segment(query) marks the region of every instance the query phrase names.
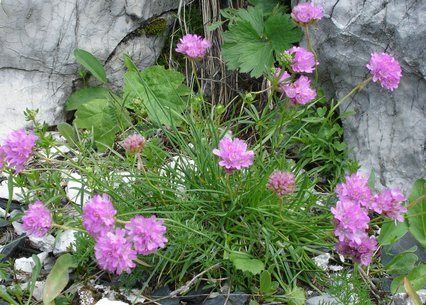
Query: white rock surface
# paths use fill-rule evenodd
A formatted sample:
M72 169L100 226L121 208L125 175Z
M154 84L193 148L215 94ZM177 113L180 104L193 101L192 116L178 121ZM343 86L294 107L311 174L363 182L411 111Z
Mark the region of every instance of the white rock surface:
M76 62L72 52L76 48L84 49L94 54L108 67L116 65L110 61L122 61L121 57L115 55L143 46L138 52L134 52L136 64L141 68L154 63L165 39L155 39L140 35L133 35L134 31L148 22L148 19L162 14L178 7L180 1L170 0L145 1L135 0L117 0L113 1L95 0L90 1L78 0L63 1L59 0L29 1L2 0L0 14L0 38L2 45L0 52L0 91L2 98L0 110L0 117L6 118L0 126L0 143L10 131L25 126L23 111L27 108L40 108L39 119L54 125L64 119L63 104L77 83L79 66ZM113 79L119 78L113 68Z
M344 119L345 138L354 158L358 160L367 174L374 168L376 175L376 183L386 187L401 187L408 192L415 180L426 176L426 55L424 51L426 47L426 1L406 0L391 1L387 0L316 0L315 3L322 5L325 10L325 17L312 28L311 36L314 37L314 45L319 57L319 64L320 83L325 87L327 94L342 97L358 84L370 75L366 67L372 52L389 52L400 62L403 72L400 86L392 92L384 89L378 84L372 82L353 98L342 104L341 110L355 111L356 115Z
M331 254L329 253L326 253L319 255L313 258L313 260L317 266L323 270L327 270L328 269L329 261L331 257Z
M18 235L25 234L25 232L22 227L22 224L16 221L15 221L11 223L13 224L12 225L14 229L16 234Z
M36 281L34 287L33 294L33 298L39 302L43 300L43 291L45 283L45 281ZM22 289L27 289L29 283L28 282L20 285Z
M61 233L57 236L53 251L54 256L55 255L60 255L64 253L69 252L70 248L74 251L75 251L75 242L76 240L75 235L76 231L74 230L65 230L65 231Z
M110 300L107 298L102 298L102 299L98 301L95 305L127 305L130 303L126 303L121 301L114 301Z
M36 248L44 252L52 252L54 247L55 242L55 238L50 234L46 234L45 236L41 237L37 237L30 235L28 236L31 244L34 248Z
M406 293L399 293L393 296L391 305L412 305L414 304L411 299ZM426 302L426 290L424 289L417 291L417 293L421 300L424 305Z
M32 258L33 257L27 257L29 258L22 257L24 258L19 258L15 260L15 262L14 266L15 270L20 271L26 273L32 273L33 268L35 267L35 263ZM43 265L48 256L48 252L43 252L36 255L40 258L40 262L43 267Z
M8 199L9 197L8 181L7 180L0 182L0 198ZM18 201L20 201L22 198L23 191L27 189L23 188L25 189L18 187L14 187L13 190L12 199ZM8 175L6 174L2 174L6 177L8 177ZM2 128L0 124L0 131L1 129ZM0 69L0 73L1 75L1 71Z
M70 177L66 178L67 180L66 194L68 199L78 204L83 204L89 200L90 196L90 190L88 190L85 182L81 175L77 173L71 173Z
M344 305L334 297L329 295L320 295L322 296L318 296L310 298L306 300L306 305ZM353 303L349 304L350 305Z

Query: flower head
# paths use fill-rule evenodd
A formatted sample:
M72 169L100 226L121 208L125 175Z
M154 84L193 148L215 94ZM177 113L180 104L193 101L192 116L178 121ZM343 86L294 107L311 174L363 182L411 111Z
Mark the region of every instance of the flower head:
M349 240L354 242L359 245L362 239L367 235L366 229L368 229L368 224L370 220L368 216L368 212L363 208L359 204L349 200L341 200L336 203L336 207L331 209L331 211L334 216L335 221L337 225L335 230L335 234L339 239L341 241L345 240Z
M89 234L93 236L95 239L106 233L111 231L114 229L115 221L114 217L116 212L108 195L106 194L101 195L96 195L91 198L85 205L83 209L83 225Z
M204 57L206 53L207 49L208 49L212 46L210 42L206 39L200 36L193 34L187 34L181 38L178 43L175 51L183 54L191 59L200 59Z
M8 163L9 167L14 167L17 174L24 169L24 166L31 154L38 138L32 130L28 133L23 129L19 129L21 130L16 130L10 133L4 142L2 149L4 158Z
M40 200L28 206L28 210L24 211L24 215L22 218L23 225L22 226L24 230L27 234L32 235L36 237L42 237L47 234L47 232L51 229L53 220L50 212L44 205Z
M340 241L336 244L336 250L340 253L347 256L351 256L355 262L361 263L362 265L367 266L370 264L373 256L378 247L377 246L377 240L373 237L364 236L361 240L359 244L353 242L348 240Z
M276 171L270 175L267 185L267 188L271 189L273 191L280 197L286 196L285 195L293 192L295 187L295 181L294 174L290 172Z
M220 140L219 145L219 149L214 149L212 153L222 158L219 162L220 166L224 167L226 172L231 173L235 170L239 170L242 168L251 166L253 162L254 154L252 150L247 151L247 144L243 140L236 138L233 141L231 138L225 137Z
M316 91L310 87L310 81L307 77L302 75L300 78L293 83L289 84L284 84L284 91L287 96L292 103L304 105L312 101L316 96Z
M125 150L129 153L133 154L139 152L143 149L145 142L145 138L142 136L138 134L133 134L135 135L128 136L121 144Z
M315 5L312 3L300 3L294 7L292 11L291 16L295 22L302 24L308 24L316 22L320 20L324 15L324 11L321 5Z
M372 209L378 213L395 220L402 222L404 221L403 214L407 212L407 208L402 205L402 201L403 202L407 200L405 196L401 193L399 189L386 189L381 194L375 195L372 204Z
M372 53L370 61L367 67L370 71L373 76L373 81L380 83L382 87L388 89L392 91L398 87L402 74L400 65L396 59L392 56L386 53Z
M164 220L162 219L156 219L156 216L152 215L149 219L142 216L137 216L131 219L130 224L126 224L125 228L128 230L129 239L133 242L134 248L138 254L148 255L156 251L160 248L164 248L168 240L164 236L167 227L163 226Z
M353 201L369 209L373 200L373 195L368 185L368 178L364 176L359 172L358 172L346 177L345 183L341 183L337 185L335 191L337 195L340 200L348 200Z
M293 47L284 52L287 54L294 54L293 62L295 62L289 66L296 72L302 72L311 73L315 70L315 66L319 64L315 59L314 55L312 52L308 51L301 47Z
M291 75L286 71L285 70L282 72L281 68L278 68L277 67L275 76L278 80L279 86L277 87L277 91L284 92L284 84L290 81Z
M118 228L113 231L108 232L97 239L95 247L95 256L100 267L112 273L120 274L124 271L130 273L132 268L136 266L134 262L136 258L136 251L132 247L131 242L125 237L126 231L120 228Z

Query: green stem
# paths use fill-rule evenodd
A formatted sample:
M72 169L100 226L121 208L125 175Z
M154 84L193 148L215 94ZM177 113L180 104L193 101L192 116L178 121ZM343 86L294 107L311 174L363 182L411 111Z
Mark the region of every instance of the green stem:
M135 262L143 266L148 267L152 267L152 266L138 259L135 259Z
M329 113L327 117L328 120L330 117L339 106L346 100L354 94L361 90L372 80L372 76L371 76L365 80L352 89L349 93L337 102L332 108Z
M86 234L86 231L82 229L78 228L74 228L63 225L58 224L54 223L52 226L60 229L67 230L72 230L81 232L85 232Z
M310 36L309 29L309 25L305 24L304 26L306 34L306 36L308 47L313 54L314 56L315 63L316 63L318 58L316 52L313 47L312 44L312 42ZM316 87L318 80L318 72L316 68L315 70L314 87Z

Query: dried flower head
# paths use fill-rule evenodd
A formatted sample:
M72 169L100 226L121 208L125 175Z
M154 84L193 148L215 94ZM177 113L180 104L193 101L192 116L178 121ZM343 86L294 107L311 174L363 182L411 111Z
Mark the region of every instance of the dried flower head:
M149 219L142 216L136 216L130 220L130 224L126 224L125 228L128 230L129 239L133 242L134 248L138 254L148 255L156 251L160 248L164 248L168 240L164 236L167 228L163 225L164 221L163 219L156 219L156 216L152 215Z
M395 58L390 55L386 53L372 53L370 61L367 67L370 71L373 77L373 82L380 82L381 86L392 91L398 87L402 74L401 68L399 62Z
M121 144L122 146L127 152L132 154L140 152L143 148L145 143L145 138L142 136L138 134L128 136Z
M194 60L201 59L204 57L208 49L212 46L210 42L206 39L200 36L193 34L187 34L181 38L178 43L176 48L176 52L183 54L189 58Z
M301 73L305 72L306 73L311 73L315 70L315 66L319 64L320 63L315 60L315 57L313 53L304 49L305 48L299 47L293 47L284 52L287 54L294 54L293 60L293 64L289 65L293 70L293 71Z
M1 146L0 147L0 172L2 171L3 167L4 167L6 162L5 163L6 159L6 154Z
M390 218L398 221L403 223L404 219L403 214L407 212L407 208L401 204L408 199L404 196L399 189L385 189L381 194L375 195L372 204L372 209L376 212Z
M293 173L289 172L279 171L274 171L270 176L268 180L267 187L269 189L273 191L280 197L286 196L285 195L293 192L295 188L295 178Z
M324 15L324 10L321 5L316 5L312 3L300 3L294 7L292 11L291 16L295 22L296 22L303 25L306 24L314 23L320 20Z
M251 150L247 151L247 144L243 140L236 138L233 140L227 137L225 137L220 140L219 145L219 149L214 149L213 153L221 158L218 164L223 167L227 173L231 173L235 170L239 170L246 167L246 168L252 165L254 156L254 152Z
M93 236L95 239L106 233L111 231L114 229L115 221L114 217L116 214L116 210L115 210L109 197L106 193L102 195L95 195L87 202L83 208L83 225L89 234Z
M287 96L292 103L304 105L312 101L316 96L316 91L310 87L310 81L307 77L302 75L299 79L292 83L288 84L284 84L284 91Z
M113 231L108 232L97 239L95 246L95 256L100 267L105 270L120 275L123 271L129 273L136 266L134 262L137 259L136 252L132 247L130 240L125 237L126 231L120 228L118 228Z
M28 234L37 237L42 237L47 234L47 232L51 229L53 221L50 211L44 206L43 202L38 201L28 206L28 210L24 211L24 215L22 218L23 225L22 226L23 230Z
M19 129L21 130L16 130L10 133L4 142L2 147L3 155L5 155L5 159L8 163L9 167L14 168L17 173L21 172L24 168L24 166L31 154L38 138L32 130L28 133L23 129Z

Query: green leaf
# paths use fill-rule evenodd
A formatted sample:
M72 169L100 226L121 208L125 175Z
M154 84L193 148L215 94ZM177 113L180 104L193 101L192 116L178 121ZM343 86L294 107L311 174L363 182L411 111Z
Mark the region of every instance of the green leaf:
M224 33L224 38L223 55L229 69L234 70L239 70L244 73L250 73L251 76L256 78L261 76L271 69L275 59L274 55L282 52L287 48L291 47L292 43L298 42L302 36L301 30L297 28L288 15L275 10L270 14L265 15L261 7L256 6L237 10L235 16L231 17L232 22L229 23L229 30Z
M19 305L19 303L14 300L7 292L7 291L0 287L0 298L8 302L13 305Z
M249 305L259 305L259 303L258 302L254 300L250 300Z
M406 214L408 221L410 231L423 247L426 248L426 188L426 180L420 179L415 182L412 189L409 199L410 204L415 202L415 205L410 208Z
M397 241L408 232L408 226L406 221L402 222L397 222L396 224L394 220L386 220L383 224L380 231L380 236L379 234L378 240L381 245L388 245L393 243Z
M266 270L262 272L260 276L260 290L262 293L266 293L270 291L271 287L272 280L271 279L271 274L267 271Z
M229 259L231 260L234 265L236 269L246 272L248 272L254 275L261 273L264 269L264 265L262 261L255 259L251 258L248 254L240 252L234 252L229 255Z
M408 278L404 277L403 281L404 285L404 287L407 293L412 301L414 305L423 305L423 303L413 287L412 284Z
M61 122L63 123L59 123L57 127L59 132L66 140L70 145L72 145L76 146L76 144L78 141L75 130L74 129L71 125L65 122Z
M115 137L115 133L117 132L117 125L115 124L113 119L108 111L109 104L107 100L100 99L96 99L88 103L81 105L75 114L75 118L74 123L78 128L85 128L89 130L93 129L95 141L97 142L97 147L101 150L105 149L105 145L109 147L113 145Z
M409 273L414 267L414 266L418 259L418 256L413 253L408 252L404 252L395 256L389 263L384 266L387 272L393 274L401 275L405 275Z
M69 254L64 254L58 258L55 264L47 277L45 285L43 291L43 303L46 305L51 303L62 291L67 285L69 280L69 269L76 268L77 264L75 261L73 256Z
M289 304L300 305L306 304L305 303L306 299L305 292L302 288L296 286L292 288L292 289L290 292L286 293L286 299L288 300Z
M279 0L249 0L249 3L254 6L256 6L262 9L266 12L272 11L275 7L281 3Z
M104 83L108 82L107 81L106 77L106 73L103 66L99 60L94 56L90 53L82 49L75 49L74 51L74 55L77 61L78 62L85 68L95 77L100 81Z
M215 30L223 25L224 21L216 21L218 22L214 22L207 26L207 30L210 31L210 32Z
M376 179L374 170L373 168L370 172L370 175L368 181L368 185L371 190L374 190L375 188L375 177Z
M124 54L123 57L124 64L130 73L131 72L135 72L139 71L137 67L130 56L128 54Z
M30 304L36 282L37 279L40 273L42 265L41 264L39 257L36 255L32 255L32 258L35 264L35 265L32 271L30 283L29 281L29 295L28 300L26 304Z
M95 99L108 99L109 97L109 92L106 88L100 87L85 87L78 90L71 94L71 95L67 100L65 104L65 109L68 111L76 110L79 106Z
M411 270L407 277L411 283L412 286L414 290L419 290L423 288L423 287L426 283L426 264L420 264ZM403 280L404 276L405 275L403 275L394 279L391 284L391 290L392 294L398 293L400 292L404 292Z
M184 76L179 72L172 70L167 70L161 66L151 66L139 73L135 72L127 72L125 75L124 91L126 98L137 98L141 99L149 117L153 121L168 126L181 124L181 114L186 107L186 102L181 98L190 94L190 88L182 84L184 80Z

